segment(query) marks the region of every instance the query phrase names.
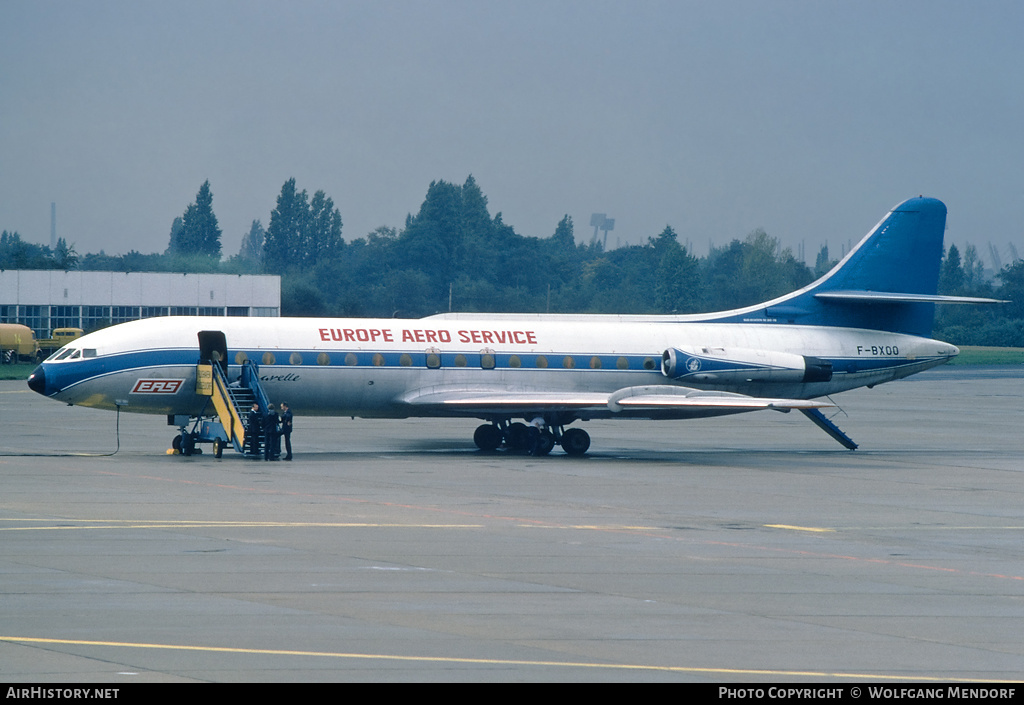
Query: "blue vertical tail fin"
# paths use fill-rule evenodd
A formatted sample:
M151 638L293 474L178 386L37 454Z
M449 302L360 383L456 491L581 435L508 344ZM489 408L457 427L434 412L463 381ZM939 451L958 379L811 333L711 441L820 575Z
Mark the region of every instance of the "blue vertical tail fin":
M740 310L727 312L712 320L734 322L760 320L766 322L861 328L930 336L933 323L935 302L942 299L937 293L947 209L940 200L918 197L899 204L828 273L805 288L777 299Z

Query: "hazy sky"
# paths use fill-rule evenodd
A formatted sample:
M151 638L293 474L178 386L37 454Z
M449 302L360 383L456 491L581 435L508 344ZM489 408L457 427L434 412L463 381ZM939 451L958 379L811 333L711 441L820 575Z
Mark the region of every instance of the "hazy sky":
M842 243L860 238L891 206L918 193L941 198L949 208L947 242L974 242L986 256L990 240L1005 254L1010 241L1024 254L1024 3L1016 1L794 1L395 0L261 2L254 0L0 0L0 228L49 245L51 201L57 203L57 231L81 252L163 252L172 226L209 178L226 256L235 253L254 218L266 225L284 181L294 176L300 189L325 191L340 209L347 241L383 225L402 228L407 212L417 212L432 179L461 183L472 173L496 212L522 235L548 237L566 212L574 218L578 241L590 240L590 213L604 212L617 220L608 242L643 242L670 223L698 254L761 227L795 249L804 241L809 261L827 240L835 257Z

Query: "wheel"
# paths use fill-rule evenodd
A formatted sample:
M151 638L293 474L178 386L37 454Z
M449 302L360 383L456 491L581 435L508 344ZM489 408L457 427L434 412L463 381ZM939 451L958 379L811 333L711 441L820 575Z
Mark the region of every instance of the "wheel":
M215 457L219 459L222 457L223 449L223 442L219 438L213 440L213 452Z
M476 429L474 433L474 441L478 448L483 451L494 451L499 447L502 441L503 435L500 429L496 426L492 424L483 424Z
M554 436L548 431L545 430L540 432L540 441L536 452L536 456L545 456L549 454L556 444Z
M192 436L186 432L181 435L180 440L180 446L181 454L185 456L189 456L193 454L195 450L195 442Z
M588 433L582 429L578 428L572 428L564 432L561 439L561 444L564 451L571 456L581 456L585 454L589 448L591 440Z
M181 454L182 446L181 435L176 435L172 440L172 449L177 452Z
M504 440L506 448L513 450L525 450L528 446L528 429L526 425L519 422L509 424L504 434Z

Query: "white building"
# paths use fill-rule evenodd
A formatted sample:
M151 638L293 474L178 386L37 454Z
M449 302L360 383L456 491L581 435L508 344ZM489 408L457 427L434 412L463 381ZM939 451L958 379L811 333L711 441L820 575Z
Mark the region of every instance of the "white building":
M176 273L34 270L0 270L0 322L21 323L32 329L37 338L50 338L53 328L78 327L88 332L108 325L149 317L172 315L231 316L280 316L280 277L275 275L188 274Z

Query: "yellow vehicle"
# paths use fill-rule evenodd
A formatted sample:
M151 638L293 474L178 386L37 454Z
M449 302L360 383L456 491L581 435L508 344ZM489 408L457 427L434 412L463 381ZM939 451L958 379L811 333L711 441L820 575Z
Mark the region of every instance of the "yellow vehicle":
M31 329L24 325L11 323L0 323L0 363L11 364L21 361L26 362L32 362L40 359L40 351Z
M68 343L80 337L85 333L81 328L68 327L54 329L52 333L52 337L48 339L39 339L38 344L41 355L45 357L54 351L61 348Z

